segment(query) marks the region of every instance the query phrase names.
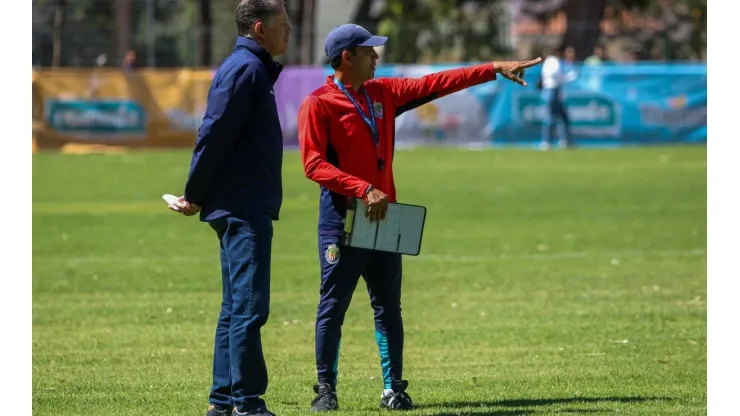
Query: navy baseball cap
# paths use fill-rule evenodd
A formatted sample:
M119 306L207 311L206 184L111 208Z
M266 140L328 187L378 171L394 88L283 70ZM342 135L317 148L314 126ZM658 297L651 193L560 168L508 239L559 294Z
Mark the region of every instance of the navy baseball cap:
M384 45L389 38L382 36L374 36L369 31L358 25L354 24L344 24L333 29L327 36L325 44L325 52L330 60L341 55L344 50L348 50L355 46L364 46L375 47Z

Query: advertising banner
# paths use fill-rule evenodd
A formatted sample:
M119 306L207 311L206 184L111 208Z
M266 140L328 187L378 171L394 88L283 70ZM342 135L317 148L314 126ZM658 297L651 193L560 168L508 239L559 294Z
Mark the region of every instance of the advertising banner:
M571 124L571 133L577 144L605 145L706 142L707 98L706 64L605 64L598 66L575 65L576 79L563 87L562 95ZM541 66L527 72L525 78L529 85L525 88L501 78L494 82L486 83L440 98L398 117L396 129L396 143L419 145L537 144L542 140L543 123L548 111L538 86ZM383 66L375 76L416 77L460 66L456 65L434 65L430 66Z
M177 69L143 69L135 71L112 69L62 69L33 71L33 138L42 147L59 146L68 143L89 143L139 147L189 147L193 144L205 110L213 70ZM706 64L605 64L597 66L572 66L577 78L563 87L562 95L571 123L571 131L576 144L608 145L706 142L707 116ZM398 145L487 145L536 144L541 140L544 120L548 110L537 87L540 66L527 72L528 87L524 88L504 79L479 85L435 100L403 114L396 119L396 141ZM274 89L286 147L297 145L297 113L304 98L323 83L331 71L329 67L285 67ZM378 69L375 76L408 77L417 78L435 72L461 66L457 65L382 65Z

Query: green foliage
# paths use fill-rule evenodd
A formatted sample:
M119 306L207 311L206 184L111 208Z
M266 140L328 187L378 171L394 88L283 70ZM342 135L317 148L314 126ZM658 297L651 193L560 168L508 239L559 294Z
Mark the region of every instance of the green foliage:
M452 61L477 61L488 60L509 52L499 33L503 26L501 20L506 14L501 12L506 3L502 0L483 1L438 0L388 0L378 31L392 39L386 50L386 60L395 63L437 62Z
M509 57L510 51L507 43L506 0L387 0L378 25L379 32L392 38L386 48L386 61L401 63L478 61ZM66 0L65 36L62 50L63 62L77 62L83 65L92 65L98 53L108 53L110 66L121 63L111 54L117 50L115 11L114 2L106 0ZM200 29L196 23L197 0L157 0L155 4L154 35L157 64L166 66L195 65L197 61L196 45ZM225 58L232 49L235 36L234 17L235 0L212 0L213 27L212 32L213 61L215 65ZM706 0L678 0L676 4L684 6L686 11L681 18L692 22L694 34L688 42L676 42L676 48L687 48L695 53L706 48ZM146 0L131 0L131 45L138 53L140 63L146 63L148 40L146 14ZM53 19L47 19L43 27L34 27L34 54L45 57L50 54L50 32ZM653 14L658 11L659 0L611 0L610 5L616 8L636 8ZM34 13L51 15L58 0L34 0ZM671 36L666 33L644 36L649 40L663 40ZM36 50L39 44L43 44L42 53ZM544 14L551 14L557 10L550 10ZM534 5L537 0L527 0Z

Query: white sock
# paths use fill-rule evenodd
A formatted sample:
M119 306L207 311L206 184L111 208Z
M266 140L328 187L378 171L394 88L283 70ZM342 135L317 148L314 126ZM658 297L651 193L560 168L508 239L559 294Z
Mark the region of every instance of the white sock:
M384 389L382 394L381 397L383 397L393 392L393 390L391 389Z

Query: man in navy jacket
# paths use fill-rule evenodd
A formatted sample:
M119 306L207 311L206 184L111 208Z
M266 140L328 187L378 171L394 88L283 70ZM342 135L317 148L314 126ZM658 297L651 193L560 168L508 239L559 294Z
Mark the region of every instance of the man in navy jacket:
M213 364L213 380L207 416L250 415L271 415L261 397L266 392L268 377L262 350L260 330L268 319L269 303L272 221L278 219L282 198L281 174L283 150L283 141L273 87L283 67L272 58L285 52L291 29L283 0L241 0L237 7L236 22L239 32L234 51L224 62L215 74L208 97L206 112L196 141L184 194L169 208L189 216L200 212L200 218L214 229L219 239L222 271L223 299L216 331Z

